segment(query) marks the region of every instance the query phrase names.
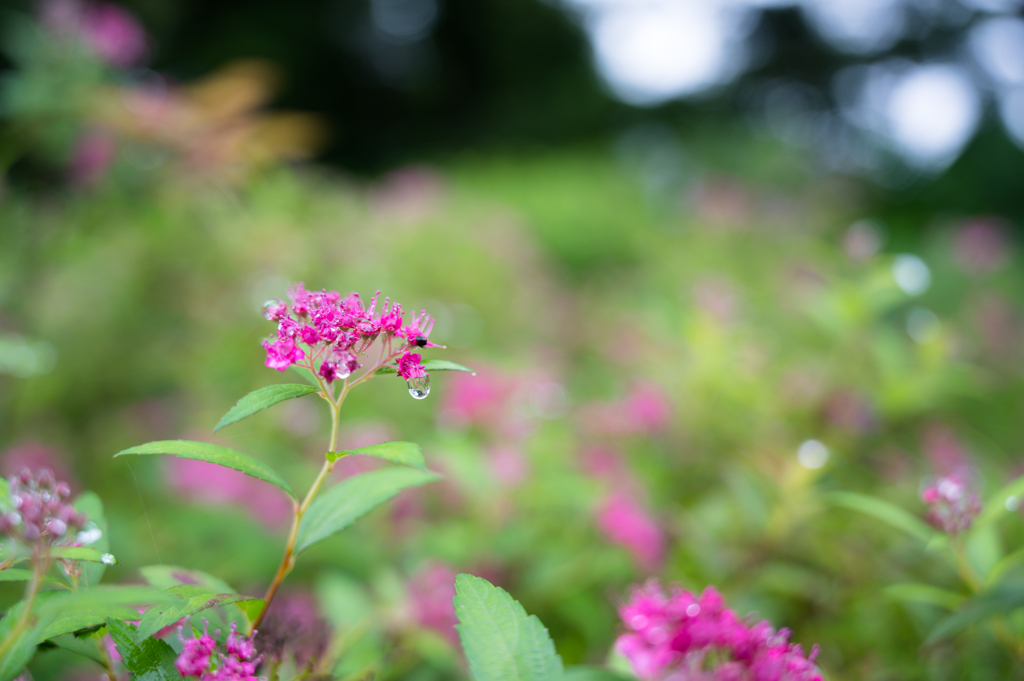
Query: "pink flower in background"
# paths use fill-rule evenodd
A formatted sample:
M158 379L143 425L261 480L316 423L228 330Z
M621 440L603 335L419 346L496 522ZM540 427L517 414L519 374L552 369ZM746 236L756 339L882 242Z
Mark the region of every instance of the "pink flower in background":
M449 378L448 388L445 392L441 412L444 419L454 426L461 427L491 423L500 419L505 405L513 389L513 382L495 370L485 369L478 372L477 376L456 372Z
M923 436L923 449L936 476L941 477L955 476L967 483L972 476L972 466L967 452L951 429L946 425L939 423L931 423L925 429Z
M940 478L922 492L922 500L929 506L928 517L930 523L948 534L953 535L967 531L975 518L981 510L981 504L977 493L970 489L962 479L953 475Z
M166 461L170 483L173 490L184 497L205 503L238 505L247 509L259 522L272 529L279 529L288 525L292 512L291 502L273 486L234 470L203 461L170 457Z
M279 594L272 603L255 639L258 647L272 660L282 660L286 651L293 655L298 666L304 665L308 660L320 658L326 649L328 641L329 626L325 623L317 606L317 601L313 594L305 591L290 591Z
M860 393L850 390L839 390L830 395L824 404L824 412L828 421L836 427L853 434L863 434L872 431L876 424L876 415L868 398Z
M511 445L499 445L488 448L486 452L490 471L501 484L510 487L516 486L523 482L528 476L530 468L528 462L520 449Z
M656 571L661 565L665 548L665 537L660 527L647 511L630 496L620 491L611 494L599 506L596 513L596 525L610 542L626 548L640 567L649 572Z
M817 647L806 656L799 645L788 643L789 631L784 629L777 631L766 620L748 626L733 610L726 608L724 600L714 587L708 587L699 595L676 586L667 593L653 580L642 587L634 587L627 602L618 611L628 631L617 639L615 647L630 663L635 673L644 681L694 680L719 681L823 681L814 661L817 656Z
M76 0L49 0L42 5L41 16L43 24L53 32L76 37L110 65L120 68L131 67L141 62L148 50L148 41L144 29L133 15L118 5L103 2L95 3Z
M990 217L983 217L971 220L958 230L954 238L954 258L959 267L968 273L979 274L994 271L1004 266L1010 256L1010 246L1006 237L1007 227L1001 219Z
M634 384L623 399L612 402L593 402L582 407L580 411L580 418L584 429L593 433L616 436L653 434L665 430L671 417L671 404L662 389L653 383L642 382Z
M440 562L428 562L410 580L408 584L409 603L412 617L421 626L435 631L457 646L459 641L455 627L457 620L452 599L455 595L455 571Z
M5 477L17 474L26 468L31 470L50 469L56 479L67 481L73 493L78 486L70 472L66 459L57 449L33 440L17 442L0 455L0 475Z

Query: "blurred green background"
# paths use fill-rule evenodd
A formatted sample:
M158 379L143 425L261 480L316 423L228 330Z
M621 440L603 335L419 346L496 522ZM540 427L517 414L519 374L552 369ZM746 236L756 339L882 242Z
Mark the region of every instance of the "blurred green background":
M428 400L413 401L398 378L376 379L344 405L341 441L347 447L395 439L418 441L445 483L416 490L303 557L283 594L310 635L329 628L348 635L338 678L464 679L446 605L454 572L477 573L508 589L547 625L567 663L603 663L619 629L614 609L629 585L653 576L696 589L715 583L739 612L756 612L820 648L827 679L1024 679L1024 667L982 621L936 643L927 636L957 605L893 585L924 584L966 597L974 590L930 548L879 520L830 502L840 490L879 496L923 519L922 486L941 475L963 475L984 499L1024 472L1018 420L1024 408L1024 280L1017 240L1024 214L1023 168L1013 50L1000 77L985 74L984 46L1023 25L1016 3L899 2L904 32L864 48L828 38L809 3L710 3L747 18L731 28L752 56L734 74L641 102L602 71L599 10L551 1L193 2L137 1L105 24L88 19L95 6L64 2L4 4L0 145L0 469L46 465L104 499L119 567L106 571L107 582L135 581L138 567L160 563L206 570L245 592L261 593L279 562L289 507L276 489L167 461L111 459L113 453L146 441L179 437L220 442L263 458L300 489L315 475L330 421L314 400L289 402L213 436L212 427L237 398L264 384L294 380L265 368L259 341L273 330L259 309L298 280L310 287L384 294L437 317L432 354L477 368L477 377L436 375ZM838 84L852 73L912 78L909 64L944 65L938 81L969 83L975 113L915 147L897 134L909 120L892 104L881 127L859 123ZM1010 511L964 547L970 569L1019 595L1022 515ZM35 678L93 678L97 672L59 651L33 662ZM1005 623L1022 640L1021 612L1006 608ZM0 582L5 607L21 592Z

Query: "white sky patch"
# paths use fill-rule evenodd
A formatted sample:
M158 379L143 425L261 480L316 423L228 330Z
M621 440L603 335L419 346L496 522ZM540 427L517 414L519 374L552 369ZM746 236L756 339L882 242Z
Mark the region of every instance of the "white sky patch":
M904 34L906 19L902 0L803 0L803 11L811 26L836 49L853 54L871 54L890 48Z
M999 104L1000 116L1007 131L1013 140L1020 148L1024 149L1024 86L1005 92L1000 98Z

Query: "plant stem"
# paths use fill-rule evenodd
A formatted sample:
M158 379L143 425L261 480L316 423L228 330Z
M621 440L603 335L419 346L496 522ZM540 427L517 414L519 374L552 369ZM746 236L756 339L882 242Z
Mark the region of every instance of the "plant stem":
M42 556L37 547L33 552L33 576L27 588L24 607L15 626L10 633L7 639L0 644L0 660L4 657L11 645L18 640L30 621L32 608L39 592L44 577L49 567L49 554L44 548Z
M335 463L326 459L317 477L302 502L295 507L295 513L281 563L264 598L264 606L252 624L250 631L256 630L264 618L274 597L284 579L294 567L295 561L294 548L302 518L324 482L333 470ZM340 410L343 402L351 386L347 382L336 400L332 399L322 383L323 396L330 404L332 422L328 453L336 450Z

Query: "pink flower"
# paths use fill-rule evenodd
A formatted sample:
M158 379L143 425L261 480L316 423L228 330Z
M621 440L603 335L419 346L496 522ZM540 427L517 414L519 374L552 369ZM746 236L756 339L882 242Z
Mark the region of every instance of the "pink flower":
M40 469L34 474L26 467L18 474L8 478L8 501L10 510L0 514L0 533L15 537L30 543L59 544L66 545L74 542L75 534L82 529L87 521L85 514L78 512L70 502L70 486L65 482L57 482L50 469Z
M412 353L407 351L398 361L398 375L408 381L414 379L424 377L428 375L427 371L421 366L421 355L417 353Z
M83 135L76 143L73 151L69 170L72 182L76 187L85 188L93 186L103 178L113 161L116 150L116 143L113 137L107 134L98 132L90 132Z
M922 499L929 507L928 518L932 525L951 535L968 531L974 519L982 509L978 495L967 487L966 483L956 474L937 479L934 485L927 487L922 493Z
M434 326L434 319L426 314L426 310L421 310L420 314L415 316L410 324L401 329L398 333L406 339L411 346L422 347L444 347L429 342L428 338Z
M642 587L634 587L629 600L620 609L620 616L629 631L616 641L616 649L627 658L636 674L645 681L662 681L670 678L713 679L720 681L821 681L822 677L814 663L818 649L805 656L800 646L788 642L789 632L785 629L775 632L766 620L749 626L733 611L725 606L724 598L711 586L699 596L676 586L668 594L653 580Z
M660 566L664 555L665 539L662 530L654 519L637 503L630 496L617 491L604 500L598 509L596 518L597 526L610 542L625 547L641 567L648 571L656 571Z
M201 676L210 665L210 658L216 647L216 642L207 632L205 622L203 636L196 638L192 638L184 641L184 648L176 660L175 665L182 676Z
M110 65L120 68L133 67L145 57L147 50L147 37L143 28L134 16L119 6L108 3L89 3L76 0L49 0L42 7L42 21L52 32L77 38Z
M165 462L171 487L177 493L186 498L206 503L222 505L229 504L246 508L250 514L267 527L274 529L286 526L293 510L287 497L261 482L238 471L202 461L169 457Z
M455 627L457 620L452 599L455 595L455 571L441 563L433 562L425 565L413 576L408 585L408 592L412 617L419 625L437 632L447 639L453 646L457 646L459 641Z
M267 352L265 363L267 367L283 371L287 369L293 364L305 358L305 354L301 349L297 348L294 341L290 337L274 342L267 340L263 341L263 346Z
M981 217L970 221L957 232L954 241L954 252L955 260L960 268L968 273L979 274L994 271L1005 265L1011 250L1005 234L1007 227L1000 219L989 217Z

